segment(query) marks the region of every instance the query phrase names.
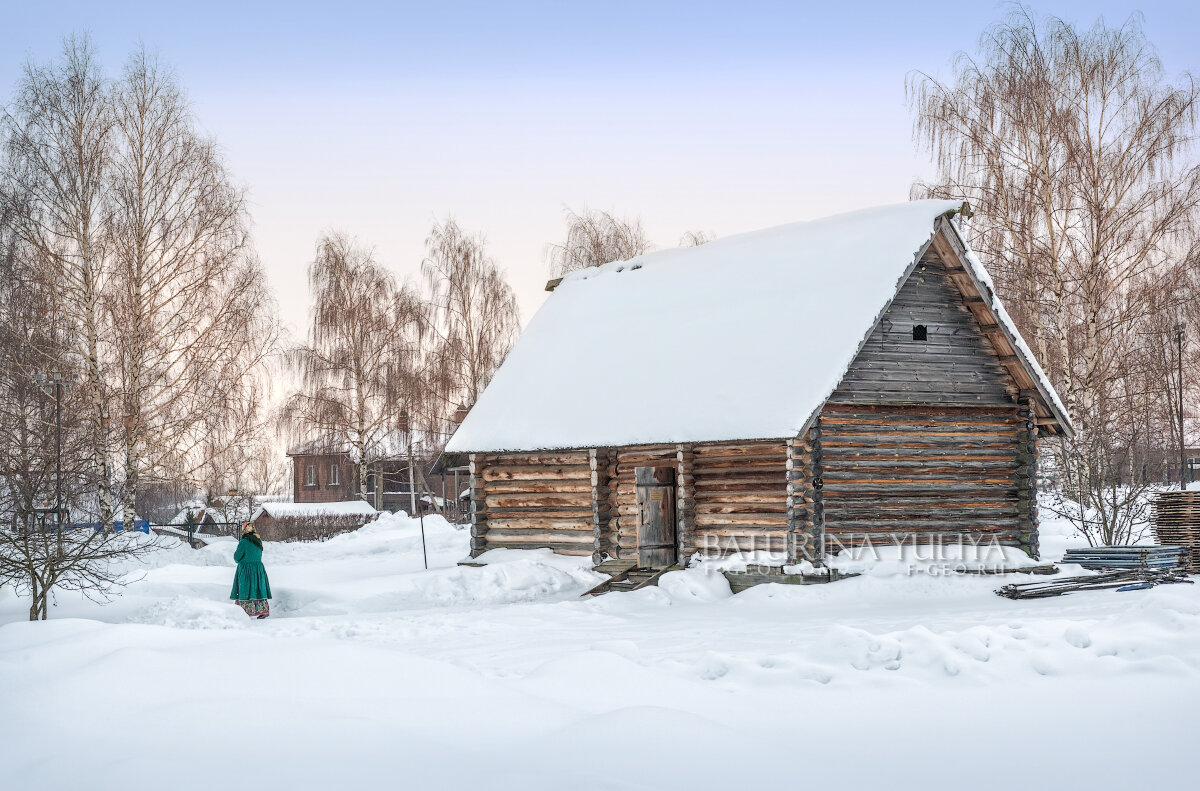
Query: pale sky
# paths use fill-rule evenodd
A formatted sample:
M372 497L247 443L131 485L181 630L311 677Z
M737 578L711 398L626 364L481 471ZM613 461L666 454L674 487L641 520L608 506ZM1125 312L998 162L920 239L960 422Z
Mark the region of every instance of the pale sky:
M657 247L673 247L687 229L729 234L907 198L913 177L930 173L928 159L913 146L903 80L912 69L946 75L955 50L973 50L980 33L1005 10L995 3L803 3L609 2L574 8L565 3L320 3L4 2L0 2L0 92L8 97L25 59L47 60L70 32L89 32L114 76L133 45L144 42L177 70L203 128L220 142L236 179L249 190L256 246L279 298L280 314L294 331L305 331L309 306L305 272L322 229L342 229L375 248L378 258L401 277L417 279L426 234L435 220L453 213L465 227L486 232L491 253L510 278L526 323L545 297L545 245L563 236L563 207L592 207L640 217ZM1034 9L1089 24L1100 14L1118 24L1140 9L1169 76L1200 67L1200 3L1038 1Z

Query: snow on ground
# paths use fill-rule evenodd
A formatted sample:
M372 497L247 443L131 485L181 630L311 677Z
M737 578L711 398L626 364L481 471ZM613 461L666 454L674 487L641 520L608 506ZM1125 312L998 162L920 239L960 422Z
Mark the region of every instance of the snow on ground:
M250 621L227 599L233 571L231 539L194 551L178 543L132 574L124 594L105 606L62 595L48 623L24 623L26 605L4 589L0 597L0 789L285 788L371 787L698 789L777 783L899 788L1123 788L1181 784L1188 775L1200 694L1200 591L1188 584L1130 593L1098 592L1019 603L994 596L993 588L1025 577L874 573L824 586L762 586L732 597L722 576L699 569L667 574L659 588L582 600L577 596L600 579L584 561L541 552L493 551L482 569L454 565L466 554L467 534L435 517L426 518L430 571L424 571L418 522L387 516L359 531L314 544L268 544L264 556L275 593L270 620ZM1043 545L1071 543L1066 530L1051 524L1044 529Z

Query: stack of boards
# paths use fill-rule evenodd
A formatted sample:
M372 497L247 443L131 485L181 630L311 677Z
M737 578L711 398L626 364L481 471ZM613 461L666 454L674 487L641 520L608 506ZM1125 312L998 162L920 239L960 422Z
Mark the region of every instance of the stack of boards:
M1188 548L1176 545L1167 546L1106 546L1068 549L1062 561L1065 564L1077 564L1090 570L1105 570L1174 569L1186 566L1188 561Z
M1152 524L1156 539L1161 543L1181 546L1188 550L1186 565L1191 573L1200 573L1200 491L1168 491L1160 493L1155 499L1152 508Z

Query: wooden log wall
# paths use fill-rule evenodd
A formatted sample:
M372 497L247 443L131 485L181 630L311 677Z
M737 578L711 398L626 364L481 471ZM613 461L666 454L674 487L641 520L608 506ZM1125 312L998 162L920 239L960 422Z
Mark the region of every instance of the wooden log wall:
M902 287L830 398L831 402L889 404L964 404L1005 406L1017 403L1018 388L963 298L937 254L930 249ZM926 327L926 340L913 340L913 328L919 326Z
M788 535L787 442L780 441L688 445L662 445L538 453L476 454L471 457L473 508L472 555L497 547L522 548L547 547L569 554L591 553L597 563L605 557L637 559L638 508L635 469L640 466L673 466L676 471L677 536L681 563L693 554L722 555L737 551L786 551Z
M475 454L470 457L474 514L472 530L472 554L477 555L486 550L499 547L524 549L546 547L565 554L591 555L595 548L596 527L594 517L591 453L584 451L489 454Z
M827 549L906 540L918 543L951 542L956 538L1029 547L1036 546L1036 499L1030 500L1030 458L1037 456L1026 426L1034 419L1019 402L1022 392L988 335L936 251L931 246L902 287L821 412L818 475L825 481L821 493ZM913 336L914 327L925 327L925 340Z
M695 511L695 543L697 550L706 556L718 556L736 552L767 551L784 554L789 547L788 441L776 441L733 442L695 445L692 453Z
M978 407L879 405L828 403L820 413L825 537L831 553L840 547L910 539L916 543L947 542L956 534L986 543L993 538L1006 545L1020 545L1022 528L1018 507L1019 469L1027 422L1018 413L1017 405Z

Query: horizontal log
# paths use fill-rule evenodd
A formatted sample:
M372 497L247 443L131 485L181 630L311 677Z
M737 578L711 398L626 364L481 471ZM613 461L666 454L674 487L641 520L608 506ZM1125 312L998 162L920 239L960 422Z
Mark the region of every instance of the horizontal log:
M591 534L594 529L593 523L589 520L535 519L489 519L488 531L521 531L525 530L544 531L548 530L569 532L574 531L585 531Z
M786 455L782 453L768 457L755 456L738 459L721 458L708 461L698 461L692 468L694 474L716 474L722 471L773 469L783 468L786 463Z
M758 542L757 550L767 549L776 542L783 542L784 548L788 539L787 530L776 528L757 530L740 527L719 527L697 527L695 538L697 546L703 547L711 542L713 538L724 539L738 539L745 542L749 551L751 542ZM764 547L763 542L770 542Z
M753 514L757 513L772 514L787 514L787 504L780 500L773 504L755 503L700 503L695 508L695 514Z
M892 419L874 415L866 414L840 417L821 417L822 436L848 431L879 430L919 433L930 433L940 431L960 431L968 429L978 431L991 430L998 433L1020 429L1023 423L1018 417L1008 418L990 416L972 417L960 416L938 418L919 416L898 416Z
M786 486L768 491L739 490L727 492L697 491L693 499L698 503L711 503L715 502L732 503L774 503L781 502L786 496Z
M584 518L591 519L594 510L589 506L584 506L569 508L523 507L521 508L489 508L486 512L490 518L519 518L529 516L535 516L539 518L554 518L567 519Z
M509 454L495 454L489 457L489 461L482 466L486 469L492 466L533 466L556 465L590 465L590 454L584 450L579 452L550 452L542 454L517 453Z
M665 447L660 450L646 451L618 451L616 459L618 467L633 466L667 466L676 459L676 451L673 447Z
M587 493L589 503L592 487L588 481L571 482L512 481L512 482L495 482L489 483L485 490L486 497L496 494L544 494L567 493Z
M837 390L865 389L872 388L877 392L907 391L922 392L944 392L938 388L949 388L949 392L992 392L996 390L1007 391L1005 384L989 369L967 368L963 366L937 365L905 366L896 364L884 366L866 366L853 368L847 372L839 383Z
M860 447L848 448L839 446L825 449L822 459L824 463L837 460L846 460L910 462L926 463L941 460L981 461L1010 460L1016 463L1022 455L1015 448L948 448L942 447L926 449L893 449L873 447Z
M956 393L943 391L937 392L852 392L838 389L832 396L848 400L855 400L864 404L893 404L906 401L915 404L932 404L943 403L949 405L969 402L983 404L999 405L1011 401L1011 394Z
M961 481L927 481L907 484L894 481L863 483L838 482L834 485L827 485L822 491L822 496L825 501L841 496L872 497L913 496L943 497L949 494L972 494L979 496L1015 495L1016 486L1005 482L998 484L973 482L968 486Z
M881 509L898 509L940 507L975 508L989 508L1012 507L1016 501L1013 497L983 497L976 493L931 492L926 496L907 496L882 498L870 495L865 496L842 492L836 489L823 492L823 502L825 509L869 507Z
M998 530L1013 529L1017 527L1016 518L981 521L952 520L831 520L827 517L825 523L825 529L827 533L846 531L867 533L912 532L916 531L953 533L966 532L993 532Z
M976 470L955 466L935 467L920 467L875 468L859 469L824 469L822 476L828 487L837 482L864 483L868 482L959 483L969 484L980 483L990 483L997 484L1014 482L1016 477L1013 470Z
M514 542L529 543L553 543L583 545L592 546L594 542L594 535L591 530L585 531L551 530L546 531L520 530L504 529L506 530L490 529L487 534L488 543L510 543Z
M861 557L869 560L872 556L868 547L878 548L895 546L897 542L877 534L857 534L848 532L834 536L827 536L826 551L836 556L841 552L836 550L856 550L869 553ZM994 543L1000 546L1019 546L1019 536L1011 531L999 531L987 533L962 533L965 542L973 541L980 542L980 552L985 561L993 559L998 566L1001 559L993 555L991 559L987 554L988 548ZM943 534L910 533L903 536L900 540L904 546L947 547ZM957 562L953 560L943 561L952 566Z
M830 401L823 406L821 411L822 425L828 420L838 419L848 414L868 414L890 416L898 416L902 415L951 419L957 416L977 416L1016 417L1018 407L1014 405L1004 408L969 406L878 405L865 405L841 403Z
M953 347L944 347L938 343L932 346L913 344L907 350L900 350L893 346L872 344L865 347L856 360L856 364L881 365L916 362L922 365L948 364L975 367L990 367L1002 374L1004 370L1000 357L989 354L981 354L977 351Z
M780 440L775 440L747 443L724 443L698 444L694 446L693 452L697 458L750 455L766 455L777 450L782 452L784 448L784 441L782 437Z
M722 475L706 476L698 476L693 486L698 490L706 488L712 489L723 488L756 488L769 489L773 487L782 486L787 480L787 471L781 467L777 470L767 474L726 476Z
M488 541L486 548L491 549L497 548L524 549L545 548L561 554L583 556L592 554L593 548L592 544L583 544L556 542L529 542L507 539L503 541Z
M492 495L489 493L485 501L488 508L523 507L521 508L540 507L558 508L563 507L590 507L590 494L581 495L568 493L560 494L515 494Z
M753 514L703 514L697 513L695 520L698 529L706 527L729 525L752 525L764 527L779 526L787 527L787 518L786 513L780 514L761 513Z
M491 466L483 471L482 477L485 482L500 481L577 480L586 480L590 482L591 470L587 465L545 465L543 466Z
M1004 472L1015 473L1018 464L1015 459L1008 460L1004 459L984 461L968 461L949 458L937 461L862 460L843 458L832 458L823 461L822 469L826 478L830 477L830 473L837 472L853 473L861 475L887 474L911 475L918 473L934 475L945 474L989 472Z
M826 442L823 448L823 455L859 452L866 450L872 450L880 452L895 451L904 451L924 455L950 454L960 452L993 452L1015 454L1019 452L1018 440L1014 437L984 438L978 440L932 441L903 436L891 438L884 434L865 436L848 441L833 439Z
M985 508L922 508L910 506L908 510L886 509L873 508L869 506L857 507L824 507L823 512L827 524L842 524L848 522L872 522L889 521L906 522L915 521L964 522L1006 520L1015 519L1017 511L1011 503L1001 507Z

